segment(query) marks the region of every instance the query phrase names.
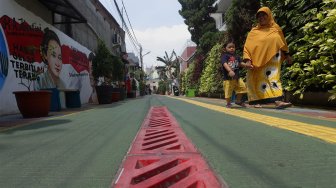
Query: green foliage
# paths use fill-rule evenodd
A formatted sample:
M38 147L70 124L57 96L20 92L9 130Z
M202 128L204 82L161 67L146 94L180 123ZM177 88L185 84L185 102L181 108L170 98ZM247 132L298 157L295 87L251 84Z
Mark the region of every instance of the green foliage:
M145 95L145 88L146 86L144 81L140 81L139 84L139 88L140 94L141 96Z
M213 93L218 93L223 91L222 77L221 70L221 65L220 61L222 49L223 49L223 45L222 44L218 44L213 47L205 61L205 66L204 70L200 79L200 82L199 93L208 93L206 94Z
M231 36L234 40L238 51L242 51L244 43L246 38L247 32L251 30L252 26L255 21L255 15L260 6L260 4L258 0L233 0L230 6L226 12L225 15L225 22L227 26L227 29Z
M185 72L181 72L179 75L178 79L178 83L181 83L179 85L179 89L180 93L185 93L185 83L184 82Z
M209 32L211 31L204 33L200 39L200 42L199 47L202 51L204 54L208 53L215 44L219 41L221 34L220 32Z
M124 70L125 72L124 64L121 59L120 57L116 56L112 56L113 70L112 75L113 77L113 81L123 81L124 77Z
M166 72L166 67L164 66L157 66L156 69L158 73L160 81L161 80L167 80L168 78Z
M165 57L157 57L157 61L163 62L165 65L165 71L163 71L168 73L168 75L169 79L173 79L173 75L177 75L176 71L178 70L179 65L178 61L177 56L174 49L169 57L167 52L165 52ZM172 72L173 70L174 68L174 72Z
M193 74L195 71L195 63L191 63L189 67L185 73L182 78L182 91L184 92L188 89L196 89L198 84L193 81Z
M204 57L202 55L196 54L196 58L194 59L192 64L194 64L194 68L191 73L191 78L190 82L192 87L192 89L196 89L196 93L198 93L199 86L200 82L200 78L203 71L203 69Z
M191 35L191 39L197 44L199 50L205 55L217 41L217 33L216 25L214 19L210 17L210 13L212 13L216 11L215 7L211 6L214 4L215 0L178 0L182 7L182 8L178 13L185 19L185 23L188 27L188 29Z
M301 31L305 36L297 41L293 48L297 52L292 56L295 60L294 65L289 68L287 74L291 78L288 82L286 89L290 91L295 91L295 95L307 91L325 91L329 90L333 94L332 99L335 99L336 95L336 65L335 61L336 55L335 49L336 45L336 34L335 30L336 26L336 3L332 0L323 0L323 4L319 12L310 11L311 16L309 16L314 18L304 26Z
M158 91L156 91L160 94L165 94L165 93L167 89L167 82L162 80L160 82L159 80L158 87Z
M113 77L112 78L113 70L113 60L111 52L108 49L106 45L103 41L99 40L98 43L98 45L95 56L93 59L92 64L92 73L96 83L101 80L99 79L102 78L103 80L102 85L110 85L112 81Z
M312 20L316 13L320 9L322 0L280 0L276 1L268 0L261 0L261 5L270 7L272 11L274 17L278 25L282 27L291 51L293 50L292 46L297 43L297 40L305 36L300 30L305 24Z

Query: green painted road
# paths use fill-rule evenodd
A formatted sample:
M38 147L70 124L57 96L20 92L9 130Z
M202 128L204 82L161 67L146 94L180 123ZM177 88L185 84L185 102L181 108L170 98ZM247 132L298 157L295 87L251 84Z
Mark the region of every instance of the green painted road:
M309 117L281 111L258 109L245 109L237 108L228 110L223 108L224 103L219 100L211 100L196 98L170 97L158 95L153 95L140 98L118 102L110 105L97 105L92 109L62 116L51 117L40 121L0 132L0 188L24 187L43 188L49 187L74 188L91 188L110 187L120 165L139 129L143 120L151 106L166 106L179 123L188 137L202 154L214 171L224 179L231 188L319 188L333 188L336 184L336 145L334 141L336 137L336 124L334 120Z

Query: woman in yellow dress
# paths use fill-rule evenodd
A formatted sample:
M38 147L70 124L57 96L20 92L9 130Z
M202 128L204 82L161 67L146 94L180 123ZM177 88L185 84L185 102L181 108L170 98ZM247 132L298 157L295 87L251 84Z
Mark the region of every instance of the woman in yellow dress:
M276 107L280 109L288 107L293 104L284 102L283 101L283 92L281 82L280 80L281 64L286 58L289 64L291 62L291 58L288 53L288 47L282 31L278 24L274 20L271 11L268 7L263 7L258 10L256 15L258 23L257 26L252 28L247 37L244 47L244 61L248 64L252 64L251 69L247 71L247 87L249 104L259 107L263 104L274 103Z

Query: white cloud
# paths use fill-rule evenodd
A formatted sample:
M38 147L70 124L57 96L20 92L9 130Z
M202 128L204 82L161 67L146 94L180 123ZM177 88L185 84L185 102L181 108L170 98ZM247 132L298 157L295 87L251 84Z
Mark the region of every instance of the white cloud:
M143 47L143 54L144 54L150 51L149 55L145 55L143 59L145 68L152 65L156 66L157 64L162 66L162 63L156 61L156 57L164 57L166 50L169 56L174 49L178 56L181 54L184 47L187 41L191 37L186 25L182 24L180 25L174 25L169 27L165 26L160 27L156 28L148 28L144 30L138 30L134 29L134 32L138 41ZM137 55L139 55L132 45L130 43L128 37L126 37L127 52L133 52Z

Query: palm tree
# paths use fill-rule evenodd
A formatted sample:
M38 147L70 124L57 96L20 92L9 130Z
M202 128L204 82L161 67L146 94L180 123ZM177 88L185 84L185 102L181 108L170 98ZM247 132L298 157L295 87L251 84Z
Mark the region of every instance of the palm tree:
M163 57L157 57L157 61L160 61L164 63L165 65L164 73L165 72L169 73L168 74L168 84L167 82L169 89L167 90L171 91L172 86L171 85L174 78L173 76L172 69L175 68L175 75L179 75L176 73L179 69L179 63L177 57L177 56L174 49L169 57L168 54L165 50L165 56ZM176 76L175 77L176 79Z
M165 50L165 56L163 57L157 57L157 61L160 61L164 63L166 67L167 68L165 68L168 74L168 79L172 80L173 79L172 68L175 68L175 70L179 68L178 59L177 61L177 56L174 50L173 50L170 56L168 56L168 54Z

